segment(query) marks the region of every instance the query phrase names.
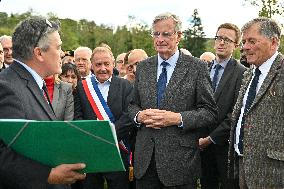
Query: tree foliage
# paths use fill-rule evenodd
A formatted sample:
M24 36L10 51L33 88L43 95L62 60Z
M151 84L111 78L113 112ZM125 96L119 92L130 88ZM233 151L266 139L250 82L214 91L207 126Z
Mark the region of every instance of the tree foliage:
M182 42L182 46L191 52L193 56L199 57L205 50L206 46L205 47L206 44L205 33L204 33L202 24L201 19L199 16L197 9L195 9L191 19L189 27L184 31L184 38Z
M275 15L282 15L284 12L284 2L280 0L281 1L277 0L244 0L255 6L260 7L259 16L271 18Z
M149 27L143 23L137 23L129 27L125 25L115 28L102 24L98 25L93 21L89 21L85 19L82 19L78 21L66 18L65 19L59 18L53 13L48 13L46 17L51 20L59 20L61 24L61 38L63 43L61 48L64 50L73 50L80 46L85 46L89 47L93 49L102 43L106 43L111 47L113 52L115 56L123 52L126 52L135 48L139 48L143 49L150 55L154 54L154 51ZM14 29L19 22L31 16L41 16L34 13L31 8L28 12L21 14L8 14L4 12L0 12L0 36L5 35L12 35ZM131 21L135 20L135 17L128 17Z

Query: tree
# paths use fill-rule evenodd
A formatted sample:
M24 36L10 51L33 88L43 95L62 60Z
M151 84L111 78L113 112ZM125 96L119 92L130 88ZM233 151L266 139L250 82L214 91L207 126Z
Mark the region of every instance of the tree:
M191 52L193 56L199 57L205 50L206 47L205 46L206 42L205 35L201 21L201 19L199 16L197 9L194 9L194 12L190 21L190 24L188 28L184 32L184 38L181 44L182 47L185 48Z
M257 6L261 8L261 10L259 12L259 16L271 18L275 15L282 15L284 12L284 5L283 1L273 0L244 0L255 6Z

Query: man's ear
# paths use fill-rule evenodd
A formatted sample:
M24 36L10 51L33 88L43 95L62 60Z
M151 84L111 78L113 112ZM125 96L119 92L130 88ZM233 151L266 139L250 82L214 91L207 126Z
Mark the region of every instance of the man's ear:
M35 58L39 60L39 61L43 61L42 51L39 47L35 47L33 50Z

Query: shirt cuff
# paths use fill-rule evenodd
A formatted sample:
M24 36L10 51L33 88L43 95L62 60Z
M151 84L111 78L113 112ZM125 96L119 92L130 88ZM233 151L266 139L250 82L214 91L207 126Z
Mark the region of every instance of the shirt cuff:
M183 128L183 122L182 115L180 113L181 119L181 121L179 125L178 126L179 128Z
M134 120L134 122L137 128L138 127L139 128L142 124L143 123L139 123L137 120L138 114L142 111L140 111L135 115Z
M209 136L210 141L215 144L217 143Z

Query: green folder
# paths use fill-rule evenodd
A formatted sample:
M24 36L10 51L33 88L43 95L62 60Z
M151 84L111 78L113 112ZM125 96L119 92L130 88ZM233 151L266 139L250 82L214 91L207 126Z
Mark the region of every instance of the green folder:
M97 121L93 120L75 121L44 121L22 120L2 120L0 122L0 138L13 149L19 153L34 160L38 161L49 166L54 167L61 164L78 163L85 163L86 167L82 172L89 173L102 172L125 171L125 169L120 155L114 127L109 121Z

